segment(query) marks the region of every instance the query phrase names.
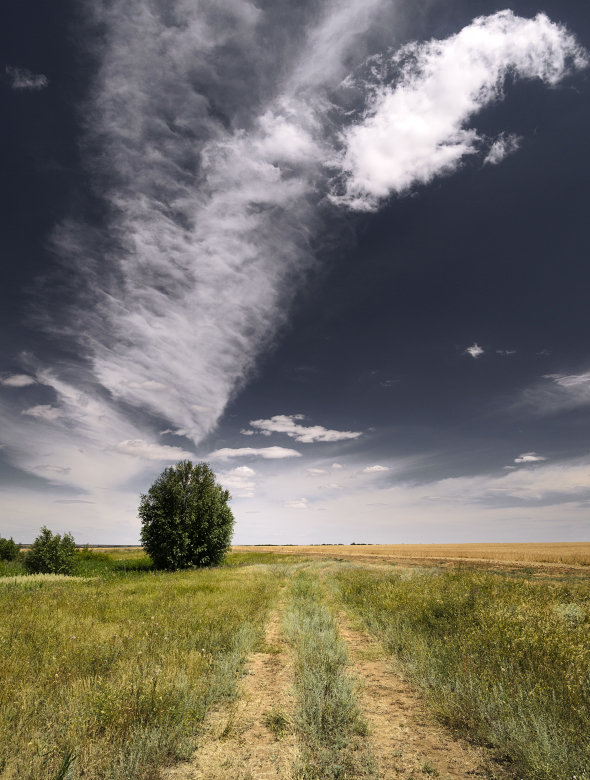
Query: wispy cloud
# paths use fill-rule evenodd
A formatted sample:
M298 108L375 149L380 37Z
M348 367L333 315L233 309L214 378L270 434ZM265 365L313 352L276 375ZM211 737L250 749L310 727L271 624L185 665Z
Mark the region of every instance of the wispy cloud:
M365 86L373 91L368 107L358 122L342 131L343 151L338 163L343 172L341 183L344 192L334 196L334 201L359 210L374 210L381 200L394 193L403 193L415 185L428 183L436 176L454 171L466 156L476 153L486 143L475 129L467 126L472 117L485 106L503 96L504 83L508 75L518 79L540 79L550 85L555 85L573 70L585 67L588 61L585 53L563 27L553 23L542 13L531 19L520 18L507 9L490 16L477 18L457 34L444 40L433 40L426 43L411 43L390 55L374 58ZM488 155L488 162L497 162L515 143L503 134L493 143Z
M546 375L533 385L525 389L520 400L520 404L531 409L540 415L553 414L584 406L590 405L590 372L584 372L579 374L550 374Z
M389 467L376 464L374 465L368 466L363 469L363 473L379 473L389 471Z
M178 460L191 458L195 456L191 452L175 447L147 442L141 439L120 441L116 446L117 451L124 454L149 460L163 460L173 462Z
M43 74L36 74L25 68L21 68L14 66L6 66L5 71L9 79L11 88L15 90L39 90L48 86L49 82L48 78Z
M307 498L303 497L301 498L285 502L284 506L287 508L300 509L305 510L309 508L309 503Z
M271 447L259 448L248 447L242 448L221 448L209 454L209 458L222 460L234 458L247 457L259 457L265 459L275 460L296 457L300 457L302 454L295 450L276 446Z
M300 443L331 442L335 442L359 438L363 432L331 430L319 425L311 426L300 425L300 421L305 420L305 416L301 414L293 415L276 415L268 419L250 420L250 425L264 435L269 435L273 433L282 433Z
M63 412L60 408L47 404L41 404L23 410L21 413L28 416L38 418L47 421L54 421L63 416Z
M522 138L514 134L506 134L502 133L492 144L487 155L484 159L484 164L498 165L507 156L517 151L521 144Z

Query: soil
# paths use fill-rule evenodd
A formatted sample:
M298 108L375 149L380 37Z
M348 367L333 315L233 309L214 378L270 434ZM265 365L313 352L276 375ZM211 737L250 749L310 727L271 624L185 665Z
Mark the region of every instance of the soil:
M486 751L455 738L435 720L417 694L400 674L396 673L378 642L357 629L344 612L338 612L338 618L341 635L348 647L353 672L360 680L360 707L369 725L369 749L377 767L377 777L384 780L436 777L446 780L473 780L478 777L498 776L498 772Z
M162 774L163 780L273 780L290 778L296 755L295 741L290 724L292 717L292 672L289 652L281 629L283 600L272 615L267 625L264 643L260 651L250 655L236 701L225 704L210 712L198 740L197 749L191 761L168 770Z

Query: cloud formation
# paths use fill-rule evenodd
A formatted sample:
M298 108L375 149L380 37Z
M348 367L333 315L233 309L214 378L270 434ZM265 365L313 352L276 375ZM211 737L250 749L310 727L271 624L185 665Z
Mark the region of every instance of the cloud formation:
M466 348L464 352L465 354L469 354L472 358L476 359L484 353L484 349L476 343Z
M33 377L23 374L13 374L0 379L0 384L7 387L20 388L33 385L37 382Z
M360 120L341 132L343 150L337 164L342 170L342 194L334 195L334 201L358 210L375 210L382 200L392 194L405 192L416 185L429 183L435 176L449 173L458 168L464 158L477 152L486 142L468 123L479 110L503 97L504 83L509 75L515 79L540 79L553 87L571 71L588 66L587 55L567 31L540 13L533 19L524 19L506 10L486 17L479 17L451 38L423 43L411 43L394 53L374 58L367 84L373 94ZM497 162L514 148L515 138L503 134L492 143L486 162Z
M239 457L258 457L272 460L296 457L300 457L302 454L295 450L276 446L271 447L261 448L246 447L244 448L221 448L209 454L209 458L222 460Z
M538 462L547 460L547 458L543 456L538 455L534 452L528 452L522 454L518 456L514 459L514 463L527 463Z
M33 91L42 89L48 86L49 82L48 78L43 74L35 74L25 68L21 68L14 66L6 66L5 71L10 81L11 88L15 90L28 90Z
M38 476L39 452L62 486L98 495L106 488L144 479L157 462L191 456L187 449L159 444L159 430L186 437L198 445L214 428L227 405L252 374L259 354L269 349L288 316L290 301L315 263L313 248L321 234L333 172L343 172L343 193L331 202L358 209L375 208L382 198L448 172L485 142L464 124L487 103L501 97L506 72L554 84L587 61L572 37L542 14L529 21L505 12L478 20L445 41L409 44L396 54L373 56L359 81L364 106L360 120L352 125L350 112L338 109L339 86L348 73L362 66L372 44L389 33L383 22L392 4L384 0L326 2L318 13L285 3L279 7L295 25L297 35L276 24L275 11L244 0L216 4L135 0L101 0L85 6L97 28L97 73L83 111L86 136L81 144L96 193L103 201L104 224L67 221L56 229L54 242L66 265L65 279L76 279L70 302L51 326L59 341L68 335L80 360L49 369L22 365L33 374L14 374L1 380L6 389L37 383L46 396L30 407L0 399L4 450L13 465ZM279 415L251 423L261 434L281 433L300 443L335 442L359 438L361 433L304 425L299 415ZM210 457L279 459L301 457L297 450L269 447L216 450ZM46 77L12 68L14 88L38 89L47 84Z
M377 473L384 472L390 470L389 467L384 466L377 464L376 465L368 466L363 469L363 473Z
M276 415L268 419L250 420L250 425L264 435L270 435L274 433L282 433L298 442L304 443L327 442L335 442L359 438L363 432L329 430L320 425L310 426L302 426L299 421L304 420L305 416L301 414L294 415Z

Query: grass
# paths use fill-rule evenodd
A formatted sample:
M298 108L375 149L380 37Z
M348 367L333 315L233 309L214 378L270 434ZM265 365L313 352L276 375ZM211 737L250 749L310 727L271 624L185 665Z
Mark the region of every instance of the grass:
M44 575L5 579L0 590L0 773L1 780L58 780L76 780L150 780L158 776L158 767L190 755L197 726L213 701L233 695L245 656L261 638L261 627L277 593L274 567L254 566L247 568L191 571L180 573L131 572L91 578Z
M401 660L410 679L421 687L441 718L473 739L495 748L509 762L518 777L539 780L590 779L590 582L584 580L561 583L533 581L478 571L434 571L387 573L355 567L335 574L343 602L352 608L391 653Z
M324 599L318 577L309 571L298 571L293 580L291 592L291 602L285 617L286 634L293 647L295 674L295 689L297 701L294 722L300 745L300 758L294 776L300 780L314 780L374 777L371 760L363 738L367 733L367 725L357 706L355 688L347 673L348 660L345 646L338 634L337 627Z

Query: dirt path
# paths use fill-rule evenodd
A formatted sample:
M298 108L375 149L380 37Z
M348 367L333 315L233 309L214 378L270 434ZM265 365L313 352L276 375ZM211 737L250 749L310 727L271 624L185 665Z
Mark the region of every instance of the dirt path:
M282 600L268 622L262 651L251 655L248 660L245 675L236 701L220 707L208 715L193 758L190 762L168 770L162 776L164 780L285 780L290 777L296 753L295 740L284 718L291 715L292 671L290 665L290 656L281 628L284 604Z
M370 751L377 765L377 777L384 780L438 777L442 780L463 780L491 776L487 752L455 739L438 724L414 691L392 668L378 642L355 628L344 611L338 611L337 616L341 634L347 645L354 671L361 680L360 706L369 724Z

